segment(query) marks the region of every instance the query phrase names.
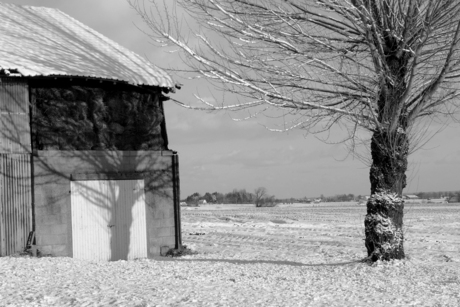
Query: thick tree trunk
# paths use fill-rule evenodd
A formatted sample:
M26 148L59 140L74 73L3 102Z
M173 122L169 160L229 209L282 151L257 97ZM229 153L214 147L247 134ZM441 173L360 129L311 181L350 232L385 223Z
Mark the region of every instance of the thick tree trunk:
M365 244L368 254L368 258L374 261L381 260L402 259L405 257L403 244L404 239L403 228L403 219L404 201L402 197L402 191L406 184L406 177L408 149L408 137L401 128L394 132L374 132L371 143L372 164L370 172L371 192L371 196L367 203L367 214L365 218Z

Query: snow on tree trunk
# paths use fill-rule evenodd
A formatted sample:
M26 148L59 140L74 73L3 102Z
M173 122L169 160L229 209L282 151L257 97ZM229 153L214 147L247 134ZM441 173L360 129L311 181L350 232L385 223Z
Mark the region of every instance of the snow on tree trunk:
M371 144L372 164L370 172L371 190L371 196L367 203L367 213L365 219L365 243L367 250L369 259L373 261L381 260L402 259L405 257L404 248L403 219L404 201L402 197L402 191L406 184L406 177L408 149L408 139L404 129L400 128L392 133L387 131L381 132L382 131L374 132Z

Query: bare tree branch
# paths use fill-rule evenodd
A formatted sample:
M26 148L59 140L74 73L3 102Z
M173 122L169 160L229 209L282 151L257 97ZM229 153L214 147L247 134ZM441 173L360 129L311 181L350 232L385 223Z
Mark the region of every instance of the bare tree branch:
M162 46L174 46L179 49L189 72L212 83L221 90L239 96L239 101L212 103L197 96L197 100L205 107L180 104L187 108L236 111L253 108L255 112L242 119L277 111L290 117L282 129L269 129L278 132L301 129L311 133L329 133L335 125L349 134L344 139L352 150L360 143L369 145L372 164L370 169L371 197L367 205L368 213L365 220L366 246L370 260L404 258L402 223L404 201L401 196L406 183L407 158L410 151L424 142L423 135L431 130L420 124L425 116L430 120L455 114L459 109L460 83L460 0L199 0L164 1L165 14L149 10L147 2L160 12L156 0L128 0L151 29L150 36ZM182 18L192 22L188 29L177 21ZM359 133L362 129L370 139L361 140ZM182 16L177 15L176 4L181 8Z

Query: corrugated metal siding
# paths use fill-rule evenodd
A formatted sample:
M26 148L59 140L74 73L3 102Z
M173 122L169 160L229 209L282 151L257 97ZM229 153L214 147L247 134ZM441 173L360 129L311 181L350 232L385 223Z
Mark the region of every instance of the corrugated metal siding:
M111 184L119 185L120 193L116 203L116 219L114 228L116 240L114 252L112 260L125 259L131 260L137 258L147 258L146 220L145 203L144 180L120 180L118 181L111 181Z
M29 152L31 151L31 147L29 108L29 100L28 87L27 83L12 79L2 78L0 84L0 153L14 153Z
M91 260L110 260L147 258L146 222L144 184L143 180L90 180L88 181L72 181L71 186L73 257Z
M10 255L24 250L29 233L32 229L31 181L30 160L30 155L26 154L0 154L0 249L0 256Z
M96 260L110 260L111 256L110 246L111 236L110 229L111 211L110 202L106 194L106 183L101 181L75 181L71 183L71 207L72 229L72 235L73 257L81 259Z

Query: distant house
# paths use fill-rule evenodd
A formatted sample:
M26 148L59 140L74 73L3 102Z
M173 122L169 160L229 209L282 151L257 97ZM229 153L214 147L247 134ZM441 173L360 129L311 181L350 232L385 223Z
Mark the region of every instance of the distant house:
M24 250L26 243L30 243L43 254L97 260L115 260L153 257L168 249L181 246L178 157L169 147L163 108L164 94L174 90L176 86L170 76L163 70L57 9L0 3L0 239L0 256L10 255Z
M200 200L198 202L199 205L207 204L206 200L204 199Z
M428 199L428 203L441 204L448 203L448 197L442 197L438 199Z
M448 202L451 203L460 203L460 200L458 196L453 196L449 198Z
M426 201L427 200L421 199L416 195L412 195L408 194L403 196L405 203L409 203L416 204L425 203Z

